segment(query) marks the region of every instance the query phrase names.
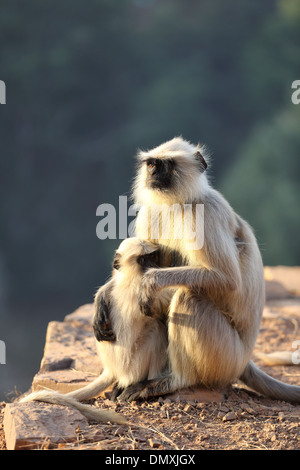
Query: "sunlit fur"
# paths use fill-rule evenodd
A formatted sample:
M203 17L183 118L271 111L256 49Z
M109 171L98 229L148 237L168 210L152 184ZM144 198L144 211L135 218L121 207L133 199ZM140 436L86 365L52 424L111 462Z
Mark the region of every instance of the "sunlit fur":
M117 385L121 388L141 380L155 378L164 368L167 361L167 333L165 323L164 311L168 305L170 298L166 291L155 303L158 314L155 318L148 318L141 314L137 298L143 270L137 259L141 255L147 255L157 250L158 246L133 238L122 241L118 251L120 262L119 270L113 270L112 278L107 284L98 290L95 300L95 307L99 306L99 297L106 296L110 306L110 318L116 337L116 342L97 341L97 350L104 369L100 376L91 383L81 389L65 394L46 390L34 392L21 400L22 402L35 401L47 402L75 407L90 420L97 421L109 421L119 423L126 423L125 419L116 413L99 409L79 402L90 399L97 396L113 383L117 382Z
M138 238L151 239L147 225L149 221L149 210L153 204L162 204L162 211L157 210L152 224L159 225L168 214L168 205L189 203L204 204L204 245L192 250L188 249L185 237L175 240L172 236L168 239L160 238L151 241L158 243L166 249L180 254L185 266L147 270L143 279L139 296L142 310L156 315L151 301L165 288L177 288L170 304L168 329L169 337L168 353L170 364L169 374L148 382L129 387L122 395L125 400L171 392L181 387L201 384L211 388L223 388L239 378L254 390L271 397L300 403L300 387L286 385L262 373L250 360L258 333L265 300L263 266L261 257L253 231L245 221L237 215L220 193L211 187L205 173L197 168L195 156L199 148L178 137L148 152L140 152L138 156L140 163L134 187L134 199L142 206L137 218L136 231ZM175 175L176 185L169 191L150 190L146 182L146 160L150 158L174 159L176 171ZM238 249L235 239L243 240L243 249ZM175 214L172 222L175 227L181 223Z

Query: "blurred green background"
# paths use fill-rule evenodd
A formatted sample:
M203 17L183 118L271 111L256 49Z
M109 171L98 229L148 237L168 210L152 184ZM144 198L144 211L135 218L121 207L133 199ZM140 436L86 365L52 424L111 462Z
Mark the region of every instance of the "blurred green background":
M300 2L296 0L214 0L100 0L78 1L0 0L0 79L6 82L8 104L0 106L0 225L0 339L5 341L7 350L6 365L0 365L0 398L16 387L18 391L25 391L39 366L48 321L61 319L81 304L92 302L97 287L105 282L110 272L112 253L120 241L101 241L96 236L96 208L103 203L118 205L119 195L128 195L134 173L134 155L139 147L150 148L179 134L193 142L205 142L212 156L211 180L215 187L223 192L234 208L254 226L265 264L300 265L299 173L300 169L300 107L291 103L292 82L300 78Z

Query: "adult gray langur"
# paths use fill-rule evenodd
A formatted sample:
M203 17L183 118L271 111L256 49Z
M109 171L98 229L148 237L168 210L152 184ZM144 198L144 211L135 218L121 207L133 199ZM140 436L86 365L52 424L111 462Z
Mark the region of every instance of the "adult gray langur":
M195 146L179 137L177 137L149 151L140 151L138 155L138 169L134 187L134 199L141 207L136 222L136 234L139 238L158 243L163 250L175 253L178 261L177 265L160 269L151 268L145 272L139 291L139 302L142 312L147 316L156 316L155 299L166 288L174 288L175 292L170 303L168 317L168 348L169 370L150 380L146 380L130 386L120 394L120 399L130 400L168 393L184 387L199 384L211 388L225 388L238 378L250 388L268 397L300 403L300 387L279 382L262 371L250 360L259 330L265 299L263 265L256 239L251 228L231 207L222 195L211 186L206 175L207 161L204 147ZM189 230L181 232L185 207L190 207L189 217L192 221ZM204 219L198 222L196 217L198 205L204 206ZM161 229L167 218L171 221L168 235ZM203 231L203 237L196 238L199 231Z

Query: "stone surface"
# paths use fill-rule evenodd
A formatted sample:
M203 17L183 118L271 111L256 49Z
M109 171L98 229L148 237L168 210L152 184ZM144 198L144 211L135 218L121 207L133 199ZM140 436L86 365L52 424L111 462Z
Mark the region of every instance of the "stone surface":
M189 401L203 403L218 402L222 402L224 399L224 393L216 391L212 391L207 389L196 387L188 387L190 388L185 388L178 391L174 393L164 396L171 401Z
M67 393L80 388L84 386L89 382L95 379L96 375L95 375L74 370L70 370L66 369L66 370L43 372L38 372L35 376L33 380L32 387L32 391L35 391L43 389L49 389L58 391L62 393Z
M60 406L35 402L31 403L15 403L6 405L4 417L4 428L7 450L25 450L40 449L46 446L66 442L75 442L78 438L78 431L88 430L88 423L86 418L78 411L68 407L63 410Z
M300 296L300 267L296 266L291 267L283 266L277 266L273 267L267 266L264 269L264 275L266 281L276 283L280 283L284 289L285 289L292 295Z
M93 304L87 304L79 308L73 313L66 316L63 322L50 322L47 331L45 347L40 369L33 380L32 389L49 388L65 393L82 387L99 375L103 367L96 353L95 341L92 328L92 320L94 309ZM7 449L26 449L41 448L59 443L74 442L78 440L78 434L84 431L85 437L91 432L86 419L78 411L71 408L37 402L29 403L16 403L6 405L4 423ZM265 273L267 296L267 302L263 316L266 322L269 319L298 317L300 313L300 299L294 296L300 294L300 272L300 268L288 268L282 267L274 268L266 267ZM169 402L183 401L205 403L224 401L224 393L211 391L194 387L190 387L164 397ZM94 435L90 436L91 441L106 438L97 434L101 431L94 430Z
M45 349L41 363L40 370L34 377L31 390L35 391L43 388L47 388L66 393L82 387L99 375L103 368L96 352L95 341L91 324L93 312L93 305L83 305L72 314L66 316L64 322L50 322L47 329Z
M273 299L268 302L265 307L263 313L263 318L270 318L278 316L288 317L293 316L299 317L300 313L300 298L296 298L278 299Z
M291 295L289 291L279 282L278 281L266 280L265 283L266 300L280 299L284 299L290 297Z
M92 304L86 304L81 306L72 313L67 315L66 314L64 321L66 322L70 322L74 324L78 321L80 325L85 324L89 324L87 325L91 326L94 313L94 305Z

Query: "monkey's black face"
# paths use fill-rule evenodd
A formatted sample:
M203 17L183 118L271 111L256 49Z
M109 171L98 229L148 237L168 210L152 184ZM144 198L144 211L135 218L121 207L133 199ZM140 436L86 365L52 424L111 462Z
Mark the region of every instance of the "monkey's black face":
M172 185L174 177L174 172L175 164L172 159L168 159L164 160L151 158L146 160L147 170L147 185L150 189L154 189L158 190L163 191L170 189Z
M142 255L137 258L137 263L141 266L143 271L145 271L148 269L153 268L157 268L159 267L160 259L159 250L158 250L148 254Z
M155 251L138 256L137 255L136 261L139 266L141 266L143 272L150 268L158 268L160 265L160 254L159 250L155 250ZM113 264L113 269L119 270L122 269L121 259L122 257L121 253L116 252L114 257ZM126 260L125 263L126 265Z

